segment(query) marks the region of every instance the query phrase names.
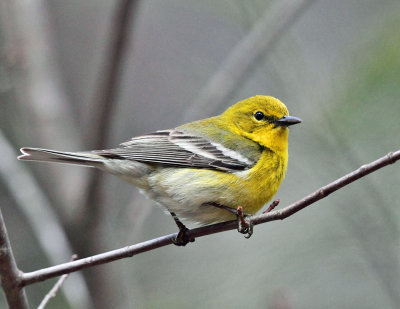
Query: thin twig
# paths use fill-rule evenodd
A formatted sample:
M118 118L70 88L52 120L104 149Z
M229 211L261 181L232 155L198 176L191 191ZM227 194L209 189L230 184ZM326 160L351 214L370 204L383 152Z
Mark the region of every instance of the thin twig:
M27 273L22 274L21 286L25 286L37 282L82 269L110 262L116 260L129 257L171 244L178 233L167 235L151 240L93 256L75 261L50 267ZM263 214L252 216L245 219L250 220L255 225L271 221L284 219L292 215L300 210L338 190L343 187L387 165L395 163L400 157L400 150L392 152L381 158L368 164L362 166L358 169L319 189L301 200L282 209ZM187 239L191 239L230 230L236 229L238 225L238 221L234 220L206 226L187 231L185 235Z
M44 309L50 300L50 299L55 297L59 289L60 289L62 285L69 275L70 274L63 274L49 292L46 294L42 301L39 305L37 309ZM77 255L75 253L70 260L73 261L77 259Z
M24 290L22 286L20 285L22 273L18 270L14 256L12 250L8 236L7 231L2 214L0 209L0 272L1 284L6 297L9 308L20 309L25 309L29 308L27 298Z
M195 101L191 105L184 116L185 121L191 120L195 116L202 115L203 111L207 109L207 113L214 114L220 112L220 108L231 96L234 91L239 88L238 86L257 66L260 60L273 50L279 40L283 35L297 20L315 0L288 0L275 2L273 7L268 6L263 15L246 36L233 49L221 65L196 97Z
M266 210L261 213L263 214L268 213L275 209L278 204L280 203L280 199L277 199L273 201Z

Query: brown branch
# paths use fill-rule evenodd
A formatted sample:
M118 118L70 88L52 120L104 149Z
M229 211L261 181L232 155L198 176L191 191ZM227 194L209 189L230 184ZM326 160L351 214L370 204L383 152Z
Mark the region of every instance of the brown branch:
M19 282L21 287L37 282L82 269L124 258L133 256L141 253L172 244L174 238L178 235L175 233L116 250L111 251L75 261L50 267L27 273L22 274L22 280ZM284 219L288 217L345 186L387 165L395 163L400 157L400 150L390 153L383 157L375 161L365 165L354 171L319 189L301 200L282 209L246 218L246 220L250 221L255 225L271 221ZM236 229L239 224L234 220L206 226L190 230L185 235L187 239L195 238L226 231Z
M29 307L25 292L21 284L21 277L22 273L18 270L14 256L12 250L8 236L7 231L2 214L0 209L0 272L1 284L6 297L9 308L22 309L30 308Z

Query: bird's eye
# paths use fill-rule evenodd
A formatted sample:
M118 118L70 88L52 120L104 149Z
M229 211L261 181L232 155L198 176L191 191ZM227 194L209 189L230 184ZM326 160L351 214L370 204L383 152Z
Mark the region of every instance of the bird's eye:
M258 111L254 114L254 118L258 121L259 121L263 120L265 116L263 112L259 111Z

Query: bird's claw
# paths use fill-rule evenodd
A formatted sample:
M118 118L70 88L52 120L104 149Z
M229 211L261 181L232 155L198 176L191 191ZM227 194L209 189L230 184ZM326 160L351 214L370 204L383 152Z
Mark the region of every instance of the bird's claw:
M241 206L240 205L237 209L237 213L238 227L237 229L239 233L245 234L244 238L245 237L247 239L251 237L253 233L253 224L251 220L246 220L244 217L243 207Z
M239 223L238 232L239 232L246 235L243 236L247 239L248 239L252 236L253 232L253 225L250 220L250 222L246 224L249 226L244 226L240 224Z
M193 238L187 239L187 237L186 232L190 230L184 226L182 227L180 227L179 231L176 237L173 238L172 241L176 246L186 246L189 242L193 242L196 240Z

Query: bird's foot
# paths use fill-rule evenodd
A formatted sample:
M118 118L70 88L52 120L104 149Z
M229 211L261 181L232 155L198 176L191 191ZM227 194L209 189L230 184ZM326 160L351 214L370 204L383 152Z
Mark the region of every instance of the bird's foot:
M189 230L179 219L174 212L170 212L175 222L179 229L179 231L176 237L173 238L172 241L176 246L186 246L186 244L190 242L194 242L196 240L193 238L188 238L186 234L187 230L188 232Z
M242 206L238 206L236 213L238 222L238 227L237 229L239 233L245 234L245 236L244 237L248 239L249 238L252 236L253 232L253 222L252 224L251 220L246 220L245 217Z

